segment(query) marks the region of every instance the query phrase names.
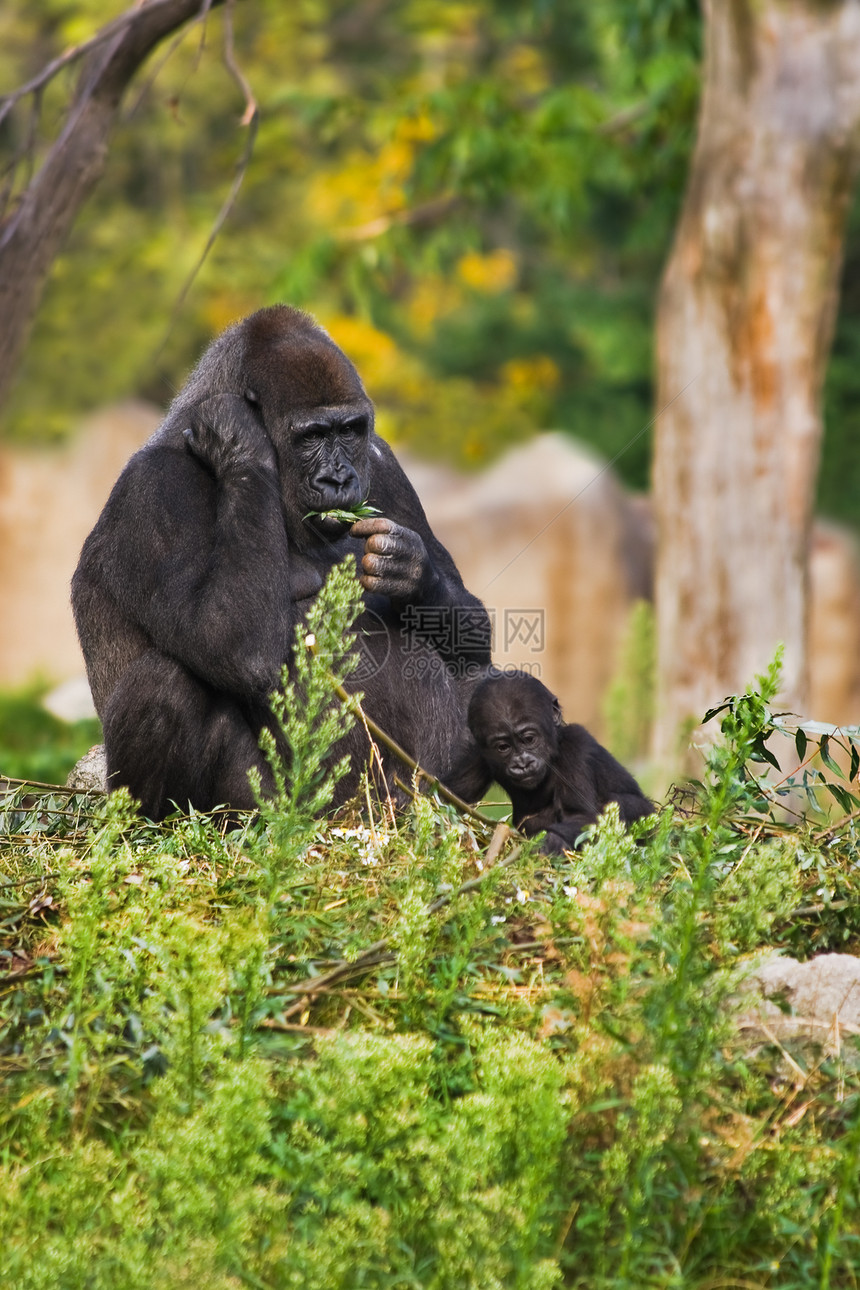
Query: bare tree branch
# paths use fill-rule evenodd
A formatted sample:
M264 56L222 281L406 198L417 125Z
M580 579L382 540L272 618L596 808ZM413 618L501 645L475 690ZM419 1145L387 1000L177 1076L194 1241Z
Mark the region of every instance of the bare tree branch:
M224 27L224 63L245 97L245 109L240 124L250 127L242 155L237 164L235 176L229 192L214 222L202 252L175 299L168 324L153 358L154 364L165 348L176 320L191 288L208 256L236 200L247 170L254 149L259 122L259 109L251 88L236 60L233 39L232 13L236 0L226 0Z
M124 92L146 58L159 43L185 23L203 18L224 0L143 0L88 40L61 55L28 82L0 101L0 121L27 93L37 96L60 70L80 60L80 78L60 134L37 171L20 194L15 209L6 216L0 228L0 406L7 395L17 363L26 344L51 265L65 243L79 209L95 187L104 170L110 136Z

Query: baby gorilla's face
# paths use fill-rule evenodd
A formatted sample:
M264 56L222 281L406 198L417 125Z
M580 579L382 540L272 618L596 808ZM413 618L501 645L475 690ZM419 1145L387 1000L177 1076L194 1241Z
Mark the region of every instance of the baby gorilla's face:
M502 727L491 732L488 742L482 746L482 752L498 783L507 789L514 788L530 790L539 787L549 772L553 751L533 722L517 725L505 722Z
M497 782L508 790L529 791L538 788L547 778L558 747L558 730L553 696L532 678L502 677L485 682L477 691L470 710L469 724L484 759Z

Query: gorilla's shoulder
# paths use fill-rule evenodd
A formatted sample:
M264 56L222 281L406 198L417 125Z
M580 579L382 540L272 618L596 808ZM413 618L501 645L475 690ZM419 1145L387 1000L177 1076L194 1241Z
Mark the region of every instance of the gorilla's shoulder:
M141 505L149 513L178 510L187 512L188 517L199 505L208 503L215 486L188 449L181 430L166 423L129 458L114 486L105 511L115 517L122 513L132 516Z
M583 755L592 749L597 742L594 737L584 726L576 723L566 723L559 729L559 744L560 748L574 755Z
M177 472L195 474L196 459L190 453L181 427L173 421L166 421L150 437L129 459L122 473L134 477L141 476L149 479L152 475L170 474Z
M151 460L154 453L157 458L161 454L167 452L186 452L187 448L183 433L183 427L174 416L164 421L136 452L131 460L140 457L144 460Z

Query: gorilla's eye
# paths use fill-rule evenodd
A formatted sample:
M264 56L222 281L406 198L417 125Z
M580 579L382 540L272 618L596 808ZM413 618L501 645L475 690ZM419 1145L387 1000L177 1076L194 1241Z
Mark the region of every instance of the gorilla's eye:
M259 406L260 402L258 394L253 389L249 388L244 391L244 397L247 402L255 406Z
M313 424L305 427L301 432L300 437L302 444L313 447L325 440L328 436L329 432L329 428L325 425L319 424Z
M365 418L361 417L346 422L341 428L341 433L353 437L360 437L367 431L367 422Z

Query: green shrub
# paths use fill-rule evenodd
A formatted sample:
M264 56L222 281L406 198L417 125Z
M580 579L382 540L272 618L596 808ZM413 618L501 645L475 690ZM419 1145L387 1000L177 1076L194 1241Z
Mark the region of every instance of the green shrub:
M723 730L684 806L624 831L612 806L576 856L545 858L525 843L487 867L485 827L424 796L394 822L380 812L321 818L338 769L326 755L348 720L332 707L331 681L348 669L354 582L339 570L320 598L316 654L300 649L302 703L293 688L280 707L287 753L271 748L277 796L228 832L219 817L181 816L155 826L134 815L127 797L16 796L2 807L0 842L0 1279L17 1290L150 1290L232 1286L435 1290L550 1287L712 1289L718 1285L833 1289L857 1284L860 1234L860 1050L850 1034L828 1053L741 1040L728 1005L746 954L781 944L804 956L832 943L857 951L860 872L853 820L785 822L773 770L777 668L717 710ZM858 770L850 756L838 792L852 795ZM811 788L828 792L829 751Z

